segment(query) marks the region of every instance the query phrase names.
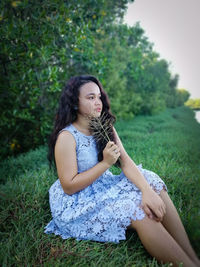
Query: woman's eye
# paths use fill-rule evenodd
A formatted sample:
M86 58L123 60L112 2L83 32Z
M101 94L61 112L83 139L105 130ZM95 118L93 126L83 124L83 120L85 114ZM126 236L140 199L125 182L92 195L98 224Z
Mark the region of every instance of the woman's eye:
M87 99L92 100L96 98L93 96L89 96L89 98ZM98 99L102 100L100 95L98 98Z

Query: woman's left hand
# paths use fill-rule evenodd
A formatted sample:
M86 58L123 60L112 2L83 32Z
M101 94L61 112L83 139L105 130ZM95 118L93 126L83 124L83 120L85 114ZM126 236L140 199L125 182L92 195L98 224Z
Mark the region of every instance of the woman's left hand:
M150 189L146 189L143 193L142 191L142 208L149 218L153 219L159 222L163 220L163 216L164 216L166 212L166 208L165 204L161 198L153 189L149 188Z

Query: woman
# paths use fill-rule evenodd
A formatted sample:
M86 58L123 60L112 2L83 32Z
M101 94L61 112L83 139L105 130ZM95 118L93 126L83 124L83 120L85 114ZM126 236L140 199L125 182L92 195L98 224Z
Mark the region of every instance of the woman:
M50 197L50 205L53 218L47 226L45 232L59 235L64 239L73 237L79 240L93 240L103 242L118 242L125 239L125 232L128 227L136 230L144 246L151 255L161 262L172 262L175 266L182 262L184 266L200 266L199 261L192 248L186 233L176 210L168 195L166 186L159 176L153 172L142 168L141 164L137 166L127 153L114 127L112 127L113 141L108 141L106 146L99 146L91 133L90 126L91 118L98 118L104 113L106 118L115 119L111 113L108 98L102 87L101 83L93 76L86 75L73 77L67 83L62 93L54 127L50 142L50 149L49 158L51 162L54 157L59 179L52 185L49 191ZM114 164L119 163L119 156L122 171L120 175L113 175L108 169Z

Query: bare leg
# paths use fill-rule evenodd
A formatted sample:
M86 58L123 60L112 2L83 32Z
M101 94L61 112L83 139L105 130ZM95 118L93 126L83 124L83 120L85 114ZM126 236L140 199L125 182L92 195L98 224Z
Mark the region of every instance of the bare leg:
M161 190L160 196L164 202L166 206L166 213L163 219L162 223L166 229L176 241L188 255L192 260L194 262L200 267L200 263L191 245L183 225L175 207L169 196L165 190Z
M131 221L131 225L137 232L144 246L149 253L159 261L165 263L173 262L173 266L178 266L182 262L184 267L194 267L196 266L174 239L167 231L161 223L154 220L150 219L146 216L143 220Z

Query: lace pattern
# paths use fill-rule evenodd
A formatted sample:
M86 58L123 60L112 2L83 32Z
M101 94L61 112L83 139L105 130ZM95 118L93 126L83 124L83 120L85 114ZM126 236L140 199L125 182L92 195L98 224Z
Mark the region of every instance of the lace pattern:
M117 243L121 240L125 240L125 233L127 226L131 224L131 220L140 220L144 219L146 215L141 207L142 194L140 190L126 178L123 172L119 175L113 175L108 169L94 182L84 189L70 196L66 194L63 190L59 180L55 181L49 191L49 199L52 216L53 218L45 228L45 233L53 233L60 236L64 239L73 237L79 240L93 240L101 242L112 242ZM86 136L75 129L72 124L64 129L70 131L73 135L76 141L76 148L78 164L78 171L82 172L97 164L97 150L95 142L92 136ZM156 173L142 168L142 164L137 166L152 188L159 194L162 189L168 190L166 185Z

